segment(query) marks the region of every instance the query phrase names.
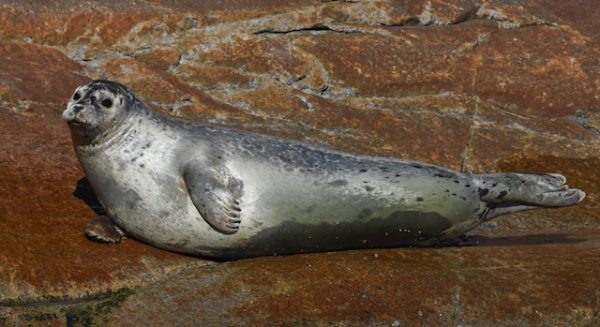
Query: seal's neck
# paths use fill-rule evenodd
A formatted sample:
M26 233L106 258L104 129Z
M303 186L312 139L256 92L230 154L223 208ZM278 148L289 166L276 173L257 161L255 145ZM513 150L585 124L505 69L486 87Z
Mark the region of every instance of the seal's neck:
M134 112L127 112L110 124L107 128L100 130L90 130L81 125L70 125L71 132L76 152L80 154L93 154L97 152L105 151L124 142L127 139L137 132L134 127L136 121L151 115L151 111L143 106L138 106L139 109Z

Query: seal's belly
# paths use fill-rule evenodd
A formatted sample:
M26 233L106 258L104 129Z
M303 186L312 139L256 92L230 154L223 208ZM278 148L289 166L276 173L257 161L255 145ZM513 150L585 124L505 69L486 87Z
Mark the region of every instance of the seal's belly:
M237 167L233 165L228 167L244 180L244 195L242 199L243 217L240 231L244 230L247 236L236 247L219 249L219 255L235 256L294 253L357 248L386 247L405 245L428 245L445 238L456 236L454 227L462 225L474 226L478 223L478 215L483 209L476 190L467 185L468 181L421 175L398 176L394 173L389 177L378 172L371 175L367 173L353 174L346 171L334 171L330 173L284 170L279 167L257 162L240 161L245 163Z
M139 158L134 162L120 154L117 160L105 160L111 164L104 167L87 167L86 173L101 202L110 216L118 225L137 238L163 248L198 254L235 257L240 256L304 252L417 244L428 244L441 238L459 224L472 224L480 211L480 202L475 191L465 187L465 182L419 175L387 176L381 172L353 174L343 170L330 172L290 171L264 161L230 160L227 167L244 182L240 203L242 220L239 231L231 235L222 234L211 227L202 217L192 202L177 163L168 159L150 161ZM118 174L110 173L119 170Z

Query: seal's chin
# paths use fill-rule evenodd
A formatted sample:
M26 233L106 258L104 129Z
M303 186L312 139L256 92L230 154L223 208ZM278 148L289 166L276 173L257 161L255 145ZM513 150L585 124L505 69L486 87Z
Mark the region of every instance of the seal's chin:
M90 134L90 128L87 128L85 123L80 122L75 120L68 120L67 123L69 127L70 132L75 145L88 145L92 143L95 136Z

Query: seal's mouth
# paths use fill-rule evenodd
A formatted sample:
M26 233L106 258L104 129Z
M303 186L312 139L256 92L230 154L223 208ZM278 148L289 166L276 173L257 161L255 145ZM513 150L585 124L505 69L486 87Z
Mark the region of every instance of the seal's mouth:
M71 128L80 129L85 130L86 128L86 124L77 120L68 120L70 121L66 121L67 125Z
M67 123L71 126L78 127L83 127L81 128L85 127L85 124L82 123L77 121L68 121Z

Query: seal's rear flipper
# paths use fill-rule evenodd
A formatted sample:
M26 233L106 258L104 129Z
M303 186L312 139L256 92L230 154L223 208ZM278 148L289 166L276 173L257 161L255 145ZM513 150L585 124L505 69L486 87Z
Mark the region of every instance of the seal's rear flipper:
M570 189L566 184L566 178L558 174L533 174L508 173L504 174L486 174L473 176L475 185L477 186L480 197L483 202L487 203L488 209L485 219L490 219L497 216L514 212L539 208L552 208L569 206L574 205L582 201L585 197L585 193L578 189Z
M216 230L225 234L233 234L237 232L241 222L240 215L239 198L241 191L242 183L236 178L224 167L214 167L206 168L204 163L192 161L186 165L183 177L191 199L197 209L206 222Z

